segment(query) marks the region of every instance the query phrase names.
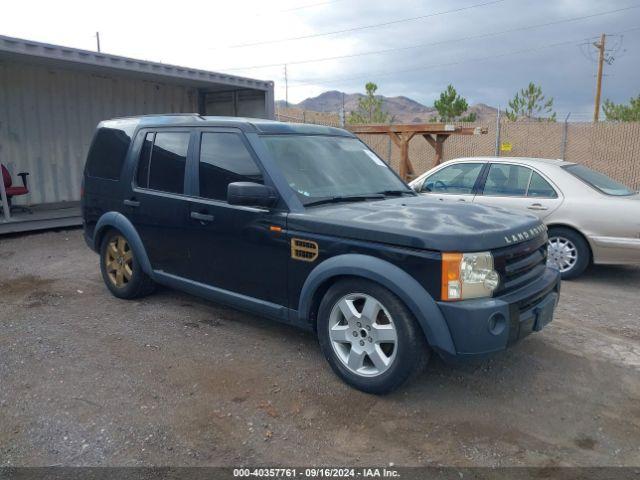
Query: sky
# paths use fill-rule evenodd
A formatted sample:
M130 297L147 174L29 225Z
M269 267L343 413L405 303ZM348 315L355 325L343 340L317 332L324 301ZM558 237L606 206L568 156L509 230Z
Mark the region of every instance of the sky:
M165 1L26 1L4 2L0 19L0 34L91 50L96 48L95 31L100 31L102 52L274 81L277 99L285 99L287 89L289 102L295 103L330 89L349 93L362 92L367 81L378 84L378 93L388 96L405 96L430 106L450 82L471 104L480 103L504 107L517 91L533 80L553 102L560 119L570 112L573 120L592 116L597 54L593 44L603 32L609 36L602 96L620 103L640 94L640 0L450 0L430 1L408 0L257 0L169 2ZM287 64L288 90L283 78Z

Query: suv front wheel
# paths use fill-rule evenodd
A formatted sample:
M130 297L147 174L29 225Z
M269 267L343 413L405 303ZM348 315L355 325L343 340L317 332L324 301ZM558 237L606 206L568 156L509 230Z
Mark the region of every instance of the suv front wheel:
M102 277L106 285L114 296L124 299L131 299L141 297L152 293L155 288L153 280L143 272L126 237L117 230L110 230L102 240L100 252L100 261Z
M387 393L397 388L410 377L420 372L427 363L429 352L423 333L410 312L399 298L379 284L362 279L346 279L336 283L327 292L321 303L318 314L318 335L321 348L331 367L345 382L362 391L379 394Z

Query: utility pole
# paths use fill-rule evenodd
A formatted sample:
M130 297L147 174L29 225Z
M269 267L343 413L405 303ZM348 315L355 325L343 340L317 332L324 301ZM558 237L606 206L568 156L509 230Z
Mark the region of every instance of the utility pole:
M568 121L571 114L571 112L569 112L566 116L564 122L563 129L563 133L561 145L561 152L562 154L560 159L565 160L567 144L568 134Z
M97 50L100 54L101 50L100 41L100 36L99 32L96 32L95 37L96 35L97 48Z
M501 126L501 118L500 107L499 105L497 110L496 117L496 127L495 150L495 156L498 157L500 156L500 150L501 130L500 132Z
M605 46L606 36L603 32L600 38L600 42L594 42L593 44L599 51L598 66L596 83L596 87L595 100L593 121L596 122L599 120L599 115L601 94L602 82L603 70L603 66L605 59Z
M289 107L288 100L288 79L287 68L287 64L285 64L284 66L284 70L285 90L285 104L287 108Z

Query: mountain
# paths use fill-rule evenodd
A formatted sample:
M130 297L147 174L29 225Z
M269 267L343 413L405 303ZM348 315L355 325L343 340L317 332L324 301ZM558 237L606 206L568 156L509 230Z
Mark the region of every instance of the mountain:
M383 102L383 109L395 117L395 123L425 123L438 113L433 107L426 106L414 100L404 96L390 97L379 95ZM359 99L366 96L359 93L349 94L333 90L322 93L315 97L308 98L297 104L289 103L289 108L312 111L336 113L340 111L343 101L346 114L357 109ZM496 109L484 104L471 105L467 113L476 112L479 121L483 121L491 117L495 117ZM281 108L285 107L285 101L279 100L275 103Z

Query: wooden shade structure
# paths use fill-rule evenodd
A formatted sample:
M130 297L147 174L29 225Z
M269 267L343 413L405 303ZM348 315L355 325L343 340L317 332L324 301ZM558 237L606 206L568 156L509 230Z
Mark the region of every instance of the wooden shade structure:
M388 134L394 144L400 148L400 155L399 174L402 179L409 180L415 176L415 172L412 164L409 158L409 143L412 138L417 135L422 135L429 144L434 148L436 164L441 164L443 156L443 145L447 138L452 135L474 135L487 133L487 128L473 127L463 127L450 124L436 123L430 123L426 124L354 125L347 127L351 132L357 134Z

